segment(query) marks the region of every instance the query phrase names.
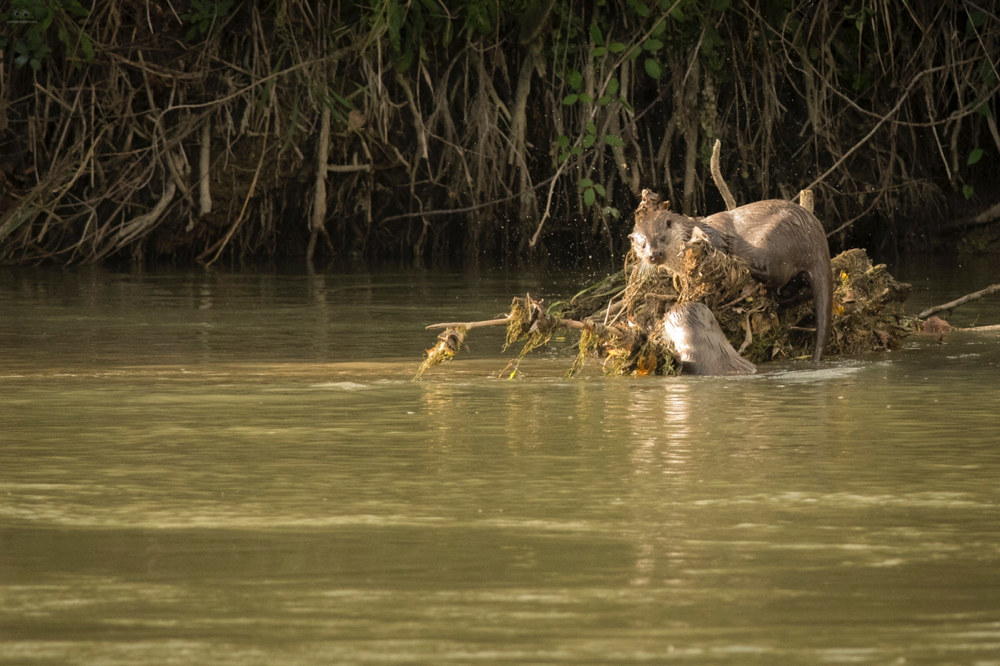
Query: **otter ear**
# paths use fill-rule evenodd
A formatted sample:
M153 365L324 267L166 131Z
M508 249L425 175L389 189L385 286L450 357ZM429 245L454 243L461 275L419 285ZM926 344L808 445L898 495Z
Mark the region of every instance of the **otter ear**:
M662 211L665 211L670 209L670 201L668 200L659 204L658 208Z

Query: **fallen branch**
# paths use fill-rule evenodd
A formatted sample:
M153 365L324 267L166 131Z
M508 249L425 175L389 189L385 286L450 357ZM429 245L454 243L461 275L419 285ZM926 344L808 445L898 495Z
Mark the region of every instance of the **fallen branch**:
M177 186L174 178L171 174L168 179L162 196L150 211L135 218L122 226L117 236L105 250L117 249L122 247L141 235L149 228L155 225L173 199Z
M918 315L918 318L923 319L935 313L943 311L949 311L959 306L969 302L977 300L994 293L1000 291L1000 282L989 286L979 291L971 293L953 301L926 309Z
M444 328L448 329L455 328L462 328L469 329L481 327L501 325L508 323L509 317L504 317L496 319L474 322L457 322L433 324L425 327L425 330L437 329Z
M979 214L971 217L968 217L953 221L947 224L941 233L952 233L965 230L972 227L982 226L990 224L1000 219L1000 203L997 203Z
M957 328L951 329L954 330L966 332L1000 332L1000 324L995 324L997 325L992 325L976 327L971 327Z

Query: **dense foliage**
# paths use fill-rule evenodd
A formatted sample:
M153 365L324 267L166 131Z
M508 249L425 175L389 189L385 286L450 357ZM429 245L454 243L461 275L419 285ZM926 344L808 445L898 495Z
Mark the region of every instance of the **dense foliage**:
M995 122L1000 26L996 1L935 3L874 0L378 0L333 2L212 0L81 3L77 0L15 0L0 20L0 262L51 262L66 264L112 260L243 263L286 257L524 258L556 251L566 256L621 256L640 188L661 188L684 213L703 214L723 207L709 177L708 158L715 138L723 141L723 174L741 203L815 189L817 212L838 244L890 241L900 247L919 246L944 219L994 203L1000 141Z

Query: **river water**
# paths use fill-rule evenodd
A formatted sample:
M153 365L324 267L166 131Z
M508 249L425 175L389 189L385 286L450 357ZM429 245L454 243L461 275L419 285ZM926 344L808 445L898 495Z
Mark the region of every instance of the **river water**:
M435 341L426 323L491 318L506 310L512 295L566 295L589 280L550 274L399 271L319 275L4 270L0 272L0 664L256 664L539 663L1000 664L1000 334L954 332L941 339L912 337L895 353L769 365L750 378L604 378L596 367L567 380L574 335L525 361L514 381L496 379L507 362L500 330L473 330L469 352L411 382L424 350ZM995 260L915 260L892 269L915 286L907 310L913 313L998 281ZM950 320L959 325L1000 323L1000 298L958 309Z

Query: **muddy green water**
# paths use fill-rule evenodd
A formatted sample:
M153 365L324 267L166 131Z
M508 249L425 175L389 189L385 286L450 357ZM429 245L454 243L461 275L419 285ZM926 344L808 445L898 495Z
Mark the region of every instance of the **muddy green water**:
M566 381L572 339L525 362L517 381L495 379L506 363L499 331L475 331L468 354L412 383L422 350L435 340L422 326L437 321L492 318L517 294L568 293L578 282L549 275L398 272L317 276L29 271L0 271L0 664L536 664L541 663L1000 664L1000 335L952 333L942 341L912 338L900 351L857 358L775 364L754 378L603 378L597 370ZM893 270L916 285L908 311L949 300L1000 279L995 260L955 264L914 260ZM953 323L1000 323L1000 300L957 310Z

